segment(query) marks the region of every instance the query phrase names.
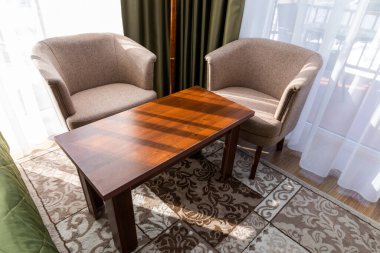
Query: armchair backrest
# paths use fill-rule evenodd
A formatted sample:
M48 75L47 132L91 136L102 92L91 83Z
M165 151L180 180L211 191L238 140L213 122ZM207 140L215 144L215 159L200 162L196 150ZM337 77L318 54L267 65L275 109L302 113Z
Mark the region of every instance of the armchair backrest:
M242 39L229 43L209 54L228 54L229 67L227 81L225 75L219 77L225 80L219 80L218 77L212 76L212 85L218 85L220 90L225 82L226 86L233 85L251 88L276 98L280 99L287 86L300 71L311 56L315 54L313 51L293 45L267 39L254 38L252 39ZM222 73L216 70L215 73Z
M256 39L249 41L242 41L242 43L247 43L246 47L248 51L249 63L252 67L249 72L251 80L254 80L256 89L266 94L268 94L278 99L280 99L285 90L288 85L300 71L308 60L315 52L293 45L271 40Z
M34 57L40 57L40 60L47 62L47 65L51 65L50 71L40 72L46 80L51 80L55 74L62 80L67 88L70 96L80 91L111 83L115 83L119 81L118 63L115 51L114 34L82 34L78 35L51 38L40 42L34 47L33 52Z

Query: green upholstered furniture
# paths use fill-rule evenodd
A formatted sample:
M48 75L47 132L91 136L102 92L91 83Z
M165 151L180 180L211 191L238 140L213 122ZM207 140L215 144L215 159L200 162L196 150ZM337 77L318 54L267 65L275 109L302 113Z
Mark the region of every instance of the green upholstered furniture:
M9 154L9 147L0 132L0 252L18 253L27 252L40 252L44 253L51 252L58 252L49 234L29 193L13 160Z

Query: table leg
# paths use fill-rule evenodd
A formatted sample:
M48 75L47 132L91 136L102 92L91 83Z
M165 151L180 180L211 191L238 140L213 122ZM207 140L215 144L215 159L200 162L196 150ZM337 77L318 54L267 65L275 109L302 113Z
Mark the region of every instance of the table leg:
M121 193L110 199L105 201L108 217L115 245L119 250L121 252L132 252L138 246L137 237L134 216L133 205L132 201L131 188Z
M240 126L237 126L231 130L226 134L225 139L225 143L223 156L222 161L222 175L223 179L226 179L230 177L232 173L235 155L236 152Z
M102 212L102 208L104 204L102 199L89 183L87 181L83 174L78 169L78 173L82 186L82 187L85 197L89 211L94 217L96 219L100 218Z

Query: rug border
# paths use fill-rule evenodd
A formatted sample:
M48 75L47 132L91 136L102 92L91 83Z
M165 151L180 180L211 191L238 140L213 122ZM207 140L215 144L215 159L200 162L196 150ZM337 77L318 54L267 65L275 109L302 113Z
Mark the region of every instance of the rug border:
M298 178L290 173L275 165L265 160L261 159L259 160L262 164L274 169L280 173L293 180L299 183L304 187L320 195L326 199L330 201L349 212L353 215L357 217L375 228L380 231L380 223L368 217L356 210L352 207L331 196L327 193L326 193Z
M42 202L35 189L26 174L23 167L20 163L16 163L18 170L19 170L23 180L38 210L43 222L49 233L51 237L53 242L56 246L58 251L61 252L65 252L69 253L68 249L65 245L64 241L59 233L56 229L55 225L50 219L45 208L44 207Z

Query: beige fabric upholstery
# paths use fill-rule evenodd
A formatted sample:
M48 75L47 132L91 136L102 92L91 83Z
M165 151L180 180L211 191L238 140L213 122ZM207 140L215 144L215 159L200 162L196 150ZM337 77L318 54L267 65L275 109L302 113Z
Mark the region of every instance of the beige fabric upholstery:
M218 94L255 111L255 116L241 125L241 129L250 133L265 137L274 137L279 135L281 129L282 123L274 118L274 114L278 105L279 100L272 97L263 93L248 88L242 87L230 87L214 91Z
M37 43L33 50L32 58L42 75L49 85L59 108L70 129L77 127L85 122L90 123L89 119L98 120L100 115L111 115L110 112L119 112L121 107L126 109L130 108L126 104L139 104L135 100L140 98L146 103L142 90L149 91L146 96L153 100L156 96L153 90L153 72L156 56L148 50L132 40L124 36L108 33L94 33L52 38ZM74 103L73 99L75 95L85 91L92 95L89 90L102 86L101 90L109 92L103 95L94 91L98 98L96 110L86 110L86 105L82 103ZM112 84L120 84L124 83L141 89L131 89L122 93L126 103L114 103L110 104L100 103L100 100L111 101L110 94L115 95L116 93L109 91L110 87L116 88L121 86ZM105 106L101 110L100 105ZM112 85L108 88L102 87ZM139 92L137 96L134 92ZM87 115L91 111L92 115ZM108 113L104 112L107 108Z
M313 82L322 64L322 58L315 52L290 44L264 39L245 39L232 42L210 53L205 57L207 61L208 89L239 103L252 109L257 112L248 122L244 123L241 129L241 137L260 146L270 146L281 140L295 127Z
M152 100L156 98L156 93L152 90L145 90L130 84L119 83L115 83L94 88L82 91L75 94L71 97L74 106L77 110L77 113L67 118L67 123L70 129L73 129L89 123L126 110Z
M32 59L41 74L47 82L49 86L61 113L63 118L65 119L76 112L72 104L70 97L70 93L63 78L58 62L54 55L47 45L43 43L38 43L33 49Z

